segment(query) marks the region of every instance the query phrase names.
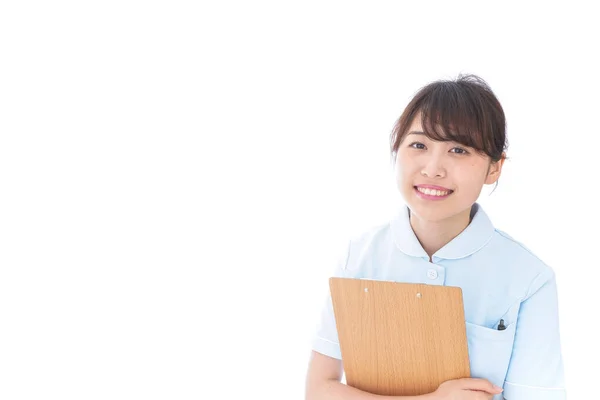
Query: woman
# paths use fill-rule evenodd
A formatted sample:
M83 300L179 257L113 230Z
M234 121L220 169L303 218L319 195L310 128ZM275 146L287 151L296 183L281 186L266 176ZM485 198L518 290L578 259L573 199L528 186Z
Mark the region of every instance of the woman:
M390 144L396 171L398 188L406 204L390 223L375 228L351 240L333 276L462 287L472 377L444 382L435 392L421 396L389 398L454 399L565 400L564 377L559 331L556 280L553 270L517 241L494 227L477 200L484 185L497 184L506 156L505 116L501 105L485 81L470 74L451 81L436 81L422 88L407 106L392 130ZM379 399L387 397L367 393L340 383L343 369L331 299L328 298L313 344L306 385L306 399Z

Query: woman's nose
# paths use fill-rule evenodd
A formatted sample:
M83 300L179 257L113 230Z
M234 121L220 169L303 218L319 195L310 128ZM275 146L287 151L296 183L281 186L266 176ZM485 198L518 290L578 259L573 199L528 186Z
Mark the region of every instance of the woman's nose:
M446 176L446 171L439 157L431 157L421 169L421 175L432 178L437 177L442 178Z

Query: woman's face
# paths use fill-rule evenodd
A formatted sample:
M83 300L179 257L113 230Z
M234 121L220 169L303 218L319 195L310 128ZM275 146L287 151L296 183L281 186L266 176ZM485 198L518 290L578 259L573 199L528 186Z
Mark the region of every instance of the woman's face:
M446 142L434 141L425 136L421 124L421 116L417 115L399 147L397 151L396 166L396 177L399 190L412 213L416 214L419 218L433 222L438 222L465 212L470 212L471 207L477 200L484 184L493 184L499 178L503 161L492 163L490 158L486 154L482 155L473 149L454 142Z

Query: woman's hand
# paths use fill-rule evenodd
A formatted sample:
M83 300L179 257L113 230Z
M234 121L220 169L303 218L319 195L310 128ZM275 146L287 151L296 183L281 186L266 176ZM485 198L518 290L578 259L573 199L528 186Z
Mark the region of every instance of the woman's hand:
M439 400L491 400L493 396L502 392L502 388L497 387L487 380L478 378L461 378L463 379L450 380L442 383L433 394L432 399Z

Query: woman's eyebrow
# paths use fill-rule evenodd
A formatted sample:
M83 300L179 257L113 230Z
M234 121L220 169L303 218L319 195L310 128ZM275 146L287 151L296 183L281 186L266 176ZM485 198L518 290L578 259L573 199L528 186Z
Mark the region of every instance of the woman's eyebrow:
M419 135L424 135L424 132L422 131L411 131L406 135L412 135L410 134Z

